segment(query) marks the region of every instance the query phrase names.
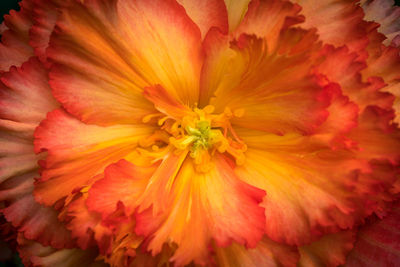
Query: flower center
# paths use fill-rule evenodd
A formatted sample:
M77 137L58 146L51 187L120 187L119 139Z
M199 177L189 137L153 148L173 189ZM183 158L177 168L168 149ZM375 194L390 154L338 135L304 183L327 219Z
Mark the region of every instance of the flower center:
M153 118L163 116L158 120L158 124L161 128L161 131L157 131L151 136L145 139L140 145L143 147L155 146L156 142L161 140L167 144L168 152L171 148L177 153L181 153L186 152L193 158L197 171L206 172L212 167L212 156L217 152L222 153L226 153L235 159L237 165L242 165L245 160L244 153L247 147L238 137L232 128L229 119L235 116L239 117L243 115L243 110L237 110L233 113L228 107L222 114L213 114L214 110L214 106L208 105L202 109L196 108L181 119L174 119L168 116L153 114L143 118L146 122Z

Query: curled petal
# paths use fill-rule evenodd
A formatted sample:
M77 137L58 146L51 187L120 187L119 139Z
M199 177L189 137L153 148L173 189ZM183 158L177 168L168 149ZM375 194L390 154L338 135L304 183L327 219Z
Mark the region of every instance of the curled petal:
M261 238L264 230L264 220L263 209L257 205L264 194L264 192L239 181L232 171L231 167L221 155L215 163L215 167L209 172L204 174L196 172L190 159L185 161L174 181L171 192L165 200L167 204L166 210L155 215L151 208L140 213L136 217L137 223L136 232L145 237L148 243L148 248L154 255L160 252L164 243L171 245L175 243L178 247L171 259L179 266L187 264L193 260L200 264L207 264L209 252L208 247L213 238L218 246L226 246L235 241L247 247L254 247ZM235 220L229 220L234 216Z
M68 8L63 8L47 51L48 56L54 64L50 76L55 96L69 112L86 122L109 126L115 123L135 123L148 113L153 111L151 103L142 100L143 87L160 84L175 98L186 104L194 105L198 99L198 89L200 70L203 58L200 30L187 15L182 7L173 0L163 1L111 1L105 2L100 0L81 3L74 1Z
M20 11L16 11L12 10L9 15L4 16L4 24L6 28L2 33L0 47L0 72L8 71L11 66L19 66L33 56L33 49L29 45L29 30L32 25L32 9L33 5L32 0L25 0L20 2Z
M76 189L80 189L92 183L95 176L103 172L108 165L132 153L137 145L138 140L151 134L153 129L147 125L137 126L123 125L119 125L108 127L102 127L94 125L87 125L76 119L61 109L48 113L47 118L40 124L35 133L35 148L36 152L47 151L48 155L46 159L43 163L43 169L40 180L36 183L35 196L38 201L47 205L52 205L62 198L71 194Z
M305 267L305 266L309 267L328 266L326 267L335 266L343 265L346 261L346 257L352 248L355 241L355 235L354 231L345 231L341 232L324 236L320 239L306 246L299 247L299 249L301 256L298 266Z

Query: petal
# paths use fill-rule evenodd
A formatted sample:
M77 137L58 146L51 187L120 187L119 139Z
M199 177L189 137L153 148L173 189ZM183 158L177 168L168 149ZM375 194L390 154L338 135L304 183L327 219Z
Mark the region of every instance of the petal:
M229 27L229 31L232 32L236 29L244 17L248 9L248 6L251 1L252 0L224 0L227 9L228 15Z
M346 256L350 251L353 247L353 243L355 242L355 235L353 231L345 231L341 232L324 236L320 239L306 246L300 247L299 249L301 256L298 266L303 267L334 266L338 266L344 264L346 261Z
M296 266L299 259L299 254L296 247L293 247L277 243L265 237L257 244L257 247L248 249L237 244L233 244L225 248L216 247L215 249L217 266L226 267L234 266L241 267L264 266L278 267L276 266Z
M35 57L18 68L12 66L10 71L2 74L0 88L0 117L1 125L0 140L1 144L0 153L0 163L1 167L0 178L0 200L5 207L2 214L28 239L34 239L44 245L51 245L59 248L72 246L70 234L58 220L56 211L51 208L44 207L35 201L32 195L34 179L38 176L37 170L38 166L37 162L41 157L34 154L33 143L33 132L38 123L45 117L47 112L57 107L47 84L47 72Z
M391 0L374 0L366 2L361 5L364 11L365 15L364 19L370 21L374 21L380 24L378 31L384 34L387 38L384 42L384 44L389 45L395 37L400 34L400 24L399 20L400 16L400 8L395 6L395 1Z
M151 104L143 100L142 93L144 87L160 83L173 97L188 105L194 105L198 100L200 71L202 63L201 35L199 29L186 14L184 8L173 0L129 1L125 0L106 2L98 0L88 2L84 5L76 2L64 10L58 21L47 52L50 59L55 65L50 74L52 86L56 97L69 112L86 122L107 125L115 123L133 123L146 112L151 113L153 109L148 110Z
M8 71L11 66L19 66L33 55L33 51L28 43L29 39L28 32L32 24L32 19L31 15L32 9L32 0L24 0L20 2L20 9L18 12L14 10L10 11L10 15L4 15L4 22L7 29L2 32L0 47L0 72L4 71Z
M279 43L274 49L268 46L268 40L258 39L252 36L242 35L233 47L235 56L223 55L224 59L231 59L230 63L225 64L226 69L220 70L221 63L216 67L221 75L218 82L213 82L214 88L209 88L209 92L214 92L215 97L211 99L211 104L215 106L217 112L222 112L227 106L232 110L244 110L244 114L241 118L233 117L231 121L233 125L282 134L293 131L305 133L310 133L326 119L327 113L325 109L329 101L323 95L323 88L318 85L310 73L310 64L312 64L312 54L319 48L319 44L315 42L317 37L313 33L297 29L289 29L281 33ZM231 76L242 78L231 80Z
M379 45L379 48L374 51L369 51L371 55L368 59L367 63L368 67L362 71L362 75L365 80L371 77L381 77L387 86L381 90L383 90L392 93L396 98L394 106L396 113L396 117L395 121L398 122L400 121L400 69L400 60L399 49L391 46L387 47Z
M195 172L192 160L187 158L175 179L171 192L164 201L167 201L167 209L163 212L156 214L150 209L138 214L136 232L148 239L148 248L154 255L161 251L162 245L175 243L179 246L171 259L179 266L187 264L193 260L198 264L207 264L209 252L208 247L212 237L218 246L226 246L235 241L247 247L254 247L261 238L264 230L264 220L263 209L258 204L265 192L241 182L233 173L231 167L222 156L217 156L214 168L206 173Z
M363 20L364 14L362 9L355 1L339 0L329 0L321 2L316 0L296 0L302 6L302 13L306 19L302 27L309 28L317 28L320 39L325 43L331 44L338 47L345 45L353 52L357 52L361 56L365 58L367 56L363 50L368 44L367 30L369 24Z
M350 53L347 47L336 48L336 49L331 46L325 46L322 53L325 59L322 63L315 67L316 72L323 75L325 79L339 84L344 95L348 96L359 108L362 112L368 105L374 105L386 109L391 109L393 102L393 96L383 90L386 85L385 85L381 78L375 77L370 77L366 82L362 81L361 72L367 70L369 67L366 62L360 62L356 53Z
M275 47L275 43L279 40L279 36L281 31L292 25L304 21L303 17L298 15L301 9L301 7L288 1L276 0L269 1L263 0L254 0L250 2L247 13L234 34L238 37L239 35L243 33L251 35L255 35L258 37L265 38L268 42L268 46L273 49Z
M57 218L58 214L55 210L49 207L42 206L34 200L33 195L32 196L34 178L38 176L36 172L32 172L19 176L13 177L0 185L0 201L7 201L8 205L2 212L7 220L21 233L22 233L25 238L39 242L43 245L48 246L52 246L58 248L72 247L74 243L72 241L70 234L61 222Z
M190 18L197 24L200 29L203 38L212 27L218 28L221 32L226 33L228 32L228 16L225 4L223 0L208 0L204 1L184 0L177 0L178 3L182 5L185 9Z
M70 203L69 202L62 212L66 226L71 232L72 237L76 239L78 247L82 249L87 249L94 246L97 242L100 253L105 254L110 248L110 242L112 234L112 230L103 225L102 224L101 215L98 213L89 211L85 203L88 196L87 192L83 193L77 193L74 198Z
M350 188L351 171L353 167L343 159L343 155L318 152L314 159L306 154L302 155L298 154L300 150L292 154L290 151L284 151L292 145L282 143L279 147L262 150L250 149L246 152L246 164L235 169L236 174L244 181L258 188L264 189L267 193L262 205L265 209L266 223L266 232L268 237L275 241L299 245L308 243L314 240L323 233L327 233L338 228L350 228L359 218L360 214L359 210L363 207ZM312 152L312 143L304 147ZM274 150L280 148L281 152ZM344 171L333 171L337 169ZM298 148L302 146L300 142Z
M29 42L30 46L34 49L35 55L39 58L41 62L46 63L47 56L46 55L46 49L49 44L50 37L54 29L59 13L58 9L59 5L58 1L34 0L33 5L32 16L33 24L29 32L29 36L30 38Z
M153 129L147 125L137 126L130 126L118 125L110 127L103 127L92 125L86 125L63 111L59 109L48 114L47 118L42 122L35 132L35 148L36 152L47 151L48 155L44 163L41 178L35 186L35 196L38 201L47 205L52 205L58 200L66 196L70 195L73 190L77 188L82 188L90 184L94 176L103 172L108 165L115 162L133 152L139 139L146 137L152 133Z
M381 220L376 217L370 219L365 226L362 226L358 232L356 242L353 250L347 258L346 267L359 266L359 267L374 266L396 266L400 261L400 216L399 201L393 204L393 210L385 217Z
M93 249L87 251L76 249L64 249L58 250L51 247L45 247L33 241L26 240L22 236L18 236L18 251L25 266L41 266L45 267L58 266L63 267L76 266L101 267L106 267L107 265L100 261L96 261L97 251Z
M107 167L105 170L105 177L95 182L89 191L89 197L87 201L87 204L90 209L101 213L105 217L109 215L116 210L118 202L122 202L125 206L128 214L131 214L137 206L137 200L145 190L150 178L153 174L159 164L148 166L144 166L140 167L132 164L125 160L120 160L120 161ZM174 166L170 166L171 170Z
M48 111L50 111L58 106L51 94L51 90L47 82L47 73L43 66L36 58L32 58L19 68L12 67L9 72L5 73L1 76L0 93L1 97L0 102L0 109L1 119L6 120L11 120L20 123L30 124L34 127L43 119Z

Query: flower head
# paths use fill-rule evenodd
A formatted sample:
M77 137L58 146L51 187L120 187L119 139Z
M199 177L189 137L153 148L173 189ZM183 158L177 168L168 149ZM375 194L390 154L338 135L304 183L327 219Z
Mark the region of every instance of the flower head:
M0 199L5 204L2 212L18 233L17 241L25 262L46 266L56 266L69 257L71 266L77 262L95 265L107 264L114 267L171 265L238 266L337 266L345 263L348 253L348 264L367 266L386 259L389 265L400 261L394 248L384 249L376 254L390 253L389 259L365 258L362 240L383 223L398 215L400 147L397 100L400 77L398 40L398 9L387 5L387 0L357 1L215 0L73 0L65 1L23 0L20 11L7 16L0 49L1 85L0 115L1 137L3 144L0 178ZM381 5L390 11L392 19L383 19L375 7ZM390 231L385 237L397 245L400 240L389 237Z

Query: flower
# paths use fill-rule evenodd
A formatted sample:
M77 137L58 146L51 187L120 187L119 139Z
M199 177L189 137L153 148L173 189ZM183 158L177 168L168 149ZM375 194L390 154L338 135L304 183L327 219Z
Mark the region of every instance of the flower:
M20 10L5 17L0 48L1 94L0 107L1 143L0 200L3 206L2 213L15 230L19 251L25 263L42 266L128 266L193 265L214 266L325 266L371 266L382 262L389 266L398 263L398 216L400 141L398 99L399 90L398 9L385 0L363 1L330 1L242 0L238 1L220 0L72 0L66 1L22 0Z

